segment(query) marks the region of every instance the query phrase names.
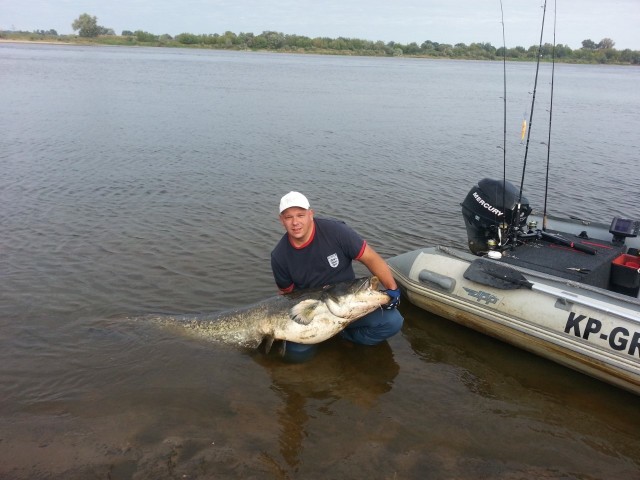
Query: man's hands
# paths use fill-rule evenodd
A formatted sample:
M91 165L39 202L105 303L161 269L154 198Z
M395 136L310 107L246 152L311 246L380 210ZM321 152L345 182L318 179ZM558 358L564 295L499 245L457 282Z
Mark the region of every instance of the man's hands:
M384 291L385 293L391 297L391 299L389 303L383 306L383 308L389 310L397 308L399 306L400 302L401 293L399 288L395 289L388 289Z

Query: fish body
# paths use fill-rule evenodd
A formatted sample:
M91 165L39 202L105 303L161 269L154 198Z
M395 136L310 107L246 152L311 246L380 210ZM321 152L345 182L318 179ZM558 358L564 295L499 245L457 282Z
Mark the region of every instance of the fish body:
M372 276L335 284L323 288L295 291L289 294L271 297L250 306L213 315L167 316L155 316L151 319L166 326L179 328L188 335L213 341L247 347L256 348L265 340L270 344L275 340L282 340L305 344L319 343L332 337L354 321L382 306L390 301L390 297L382 291L378 290L379 282L376 276Z

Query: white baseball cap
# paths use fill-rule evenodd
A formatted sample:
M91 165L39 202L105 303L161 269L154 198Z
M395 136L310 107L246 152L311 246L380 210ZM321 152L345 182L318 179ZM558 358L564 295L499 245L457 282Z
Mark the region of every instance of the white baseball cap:
M279 207L280 213L287 209L291 207L297 207L305 209L310 209L310 204L308 200L304 195L300 193L295 191L291 191L285 195L281 198Z

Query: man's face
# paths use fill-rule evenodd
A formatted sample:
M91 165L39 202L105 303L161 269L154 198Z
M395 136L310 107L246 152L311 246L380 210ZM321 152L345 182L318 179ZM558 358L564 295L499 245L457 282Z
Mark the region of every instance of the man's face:
M304 243L309 240L312 231L313 221L313 211L310 209L305 209L298 207L291 207L280 213L280 220L292 241L299 244Z

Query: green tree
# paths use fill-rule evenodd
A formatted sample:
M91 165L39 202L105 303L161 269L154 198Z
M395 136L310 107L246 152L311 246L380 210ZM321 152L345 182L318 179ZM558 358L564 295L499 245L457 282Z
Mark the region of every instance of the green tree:
M133 34L138 42L153 42L158 40L157 36L148 32L137 30Z
M97 37L103 28L97 25L97 20L96 16L91 16L86 13L82 13L72 24L73 31L78 30L81 37Z
M33 34L34 33L40 35L47 35L54 36L58 36L57 30L51 29L47 31L43 30L34 30Z
M561 44L558 44L555 49L555 52L556 58L570 58L572 54L572 50L569 46Z
M597 44L590 39L587 39L582 41L582 48L586 50L594 50L597 48Z
M266 43L266 48L270 49L275 50L282 48L285 43L285 37L283 33L274 31L264 31L258 36L264 38Z
M416 42L412 42L406 46L405 50L404 48L403 50L405 54L414 55L420 53L420 48L417 44Z
M640 64L640 51L633 51L629 49L626 49L621 52L620 53L620 60L624 62L627 62L631 64L636 65Z
M310 48L313 46L312 41L310 38L304 36L292 35L287 35L285 37L287 45L294 48Z
M189 45L193 45L198 44L200 40L199 37L193 34L189 33L182 33L178 35L175 38L179 43Z
M612 39L608 38L603 38L597 45L598 50L599 49L612 49L615 45L615 43Z
M245 48L246 48L250 47L254 37L254 33L247 33L241 32L238 36L237 40L239 45L241 45Z

